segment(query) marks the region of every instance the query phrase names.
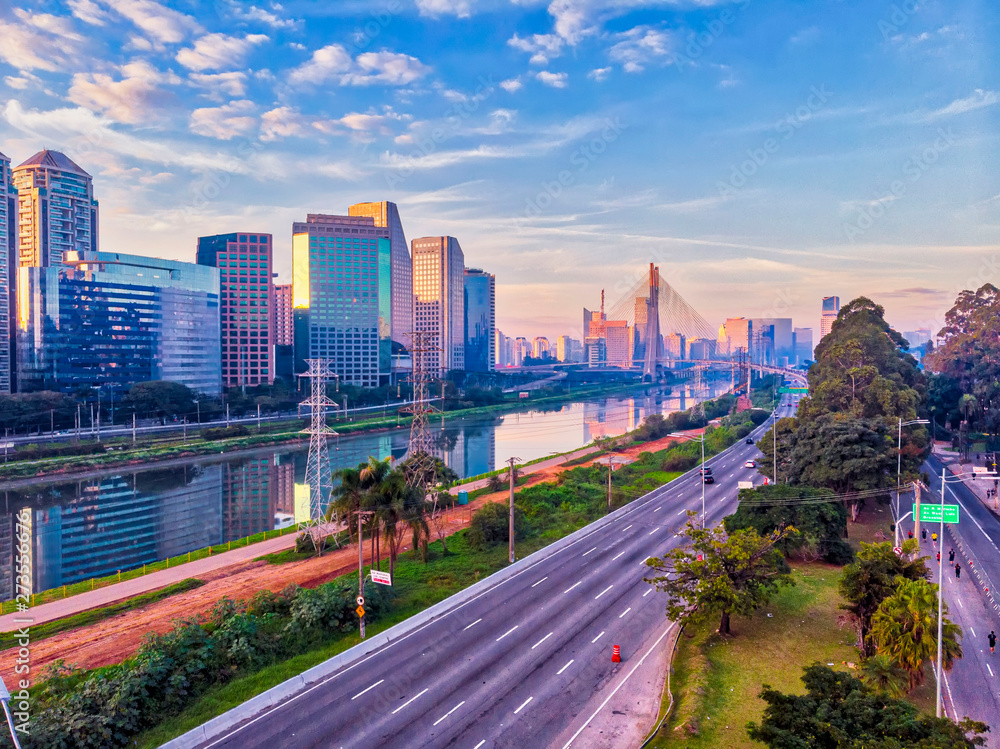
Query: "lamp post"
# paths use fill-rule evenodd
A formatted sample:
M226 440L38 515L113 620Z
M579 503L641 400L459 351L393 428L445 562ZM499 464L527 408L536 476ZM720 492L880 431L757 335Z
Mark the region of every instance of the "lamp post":
M703 433L700 437L695 437L682 433L675 433L670 435L678 438L687 439L701 443L701 493L702 515L702 529L704 530L706 526L705 497L705 438Z
M923 419L917 419L904 422L900 416L898 430L897 461L896 511L895 514L896 518L895 525L895 542L894 546L899 546L900 537L899 530L900 519L899 516L899 498L901 487L901 442L902 428L906 426L931 423L927 420Z

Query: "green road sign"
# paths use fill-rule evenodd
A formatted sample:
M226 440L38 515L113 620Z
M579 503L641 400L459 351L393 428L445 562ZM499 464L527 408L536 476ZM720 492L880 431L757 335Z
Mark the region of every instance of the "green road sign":
M920 504L919 520L922 522L940 523L942 519L942 504ZM950 505L943 505L944 523L959 523L959 506L955 504ZM914 513L916 516L916 504L914 504Z
M804 394L808 393L808 387L792 387L783 387L779 388L779 394L803 393Z

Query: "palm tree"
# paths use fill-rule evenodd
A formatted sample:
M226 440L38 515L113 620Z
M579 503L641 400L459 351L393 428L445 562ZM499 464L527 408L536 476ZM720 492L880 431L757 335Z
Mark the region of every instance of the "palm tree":
M909 683L909 676L906 671L887 654L879 653L863 661L860 665L860 677L863 683L874 691L891 698L903 698L908 691Z
M414 552L420 547L422 555L422 559L426 564L428 556L428 541L430 530L427 518L428 504L421 488L411 486L412 490L404 509L404 518L412 533L412 539Z
M921 578L916 580L901 580L895 592L881 603L872 620L871 636L879 653L887 655L908 673L910 690L924 681L923 669L925 662L935 660L937 651L937 586ZM949 671L956 657L961 657L962 651L958 640L961 636L961 628L945 618L943 626L943 666Z
M332 490L330 506L327 511L328 520L335 509L340 516L347 519L349 538L354 541L354 525L350 521L351 517L361 509L366 489L361 478L361 473L360 468L345 468L338 471L334 476L339 479L339 484Z
M394 566L399 553L405 528L410 525L410 514L408 510L417 500L419 492L409 485L402 471L394 469L378 487L378 507L377 512L382 535L386 541L389 552L390 574L394 574Z

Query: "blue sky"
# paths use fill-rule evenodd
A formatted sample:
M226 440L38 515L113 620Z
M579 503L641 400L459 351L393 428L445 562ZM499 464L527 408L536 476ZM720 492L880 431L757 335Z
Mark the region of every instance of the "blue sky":
M820 296L868 294L884 305L898 328L936 327L959 289L1000 281L1000 86L996 48L1000 10L987 0L918 1L793 0L387 0L324 2L97 0L13 1L0 10L0 149L16 164L45 147L64 151L94 175L101 211L101 248L193 261L197 235L245 229L274 233L279 274L290 279L291 223L309 212L344 213L351 202L388 199L399 203L408 239L445 233L459 237L469 265L484 267L498 276L498 325L509 335L579 335L582 306L596 307L603 287L611 304L650 263L715 326L728 316L793 316L796 325L818 328Z

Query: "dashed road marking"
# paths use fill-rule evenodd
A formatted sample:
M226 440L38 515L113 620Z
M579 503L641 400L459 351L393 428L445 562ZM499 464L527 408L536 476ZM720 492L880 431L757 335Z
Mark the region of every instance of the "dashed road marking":
M530 697L518 707L514 712L515 715L519 713L532 701L533 697Z
M574 584L564 591L564 594L569 592L575 588L582 584L582 580Z
M538 585L539 585L543 582L548 579L548 575L531 586L532 589Z
M382 679L363 690L351 698L352 701L378 686L385 681Z
M613 584L612 584L598 594L595 598L595 600L599 599L602 596L607 592L613 588Z
M539 646L547 640L547 639L553 635L553 632L551 632L548 634L532 646L532 650L536 649Z
M462 630L465 631L469 629L477 624L482 621L482 618L480 618L468 625Z
M395 715L428 691L429 691L429 688L426 688L418 694L413 697L402 705L396 709L392 711L392 714Z
M464 700L458 704L447 713L436 721L434 722L433 726L436 726L465 704Z
M598 548L596 547L594 547L582 555L584 557L591 553Z
M557 673L557 675L561 675L574 661L574 659L572 659L564 665Z
M595 644L605 633L604 631L600 631L602 632L592 640L592 644Z
M516 625L513 627L498 638L495 640L498 642L503 639L514 631L518 628L518 625Z
M622 551L611 560L614 561L615 561L626 553L625 551Z
M626 615L631 611L631 607L629 607L619 615L619 619L623 618Z

